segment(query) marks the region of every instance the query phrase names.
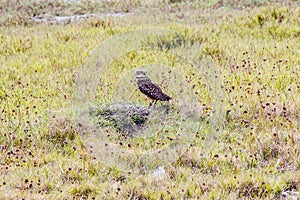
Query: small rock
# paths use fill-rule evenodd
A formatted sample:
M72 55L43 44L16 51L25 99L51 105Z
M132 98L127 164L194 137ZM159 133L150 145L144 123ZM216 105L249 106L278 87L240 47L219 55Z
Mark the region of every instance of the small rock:
M161 179L165 177L165 171L163 166L159 166L156 170L155 169L152 175L157 178Z

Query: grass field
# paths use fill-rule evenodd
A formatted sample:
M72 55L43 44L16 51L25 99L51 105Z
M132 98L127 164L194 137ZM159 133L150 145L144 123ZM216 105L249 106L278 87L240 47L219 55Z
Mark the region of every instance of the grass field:
M16 1L0 0L0 199L204 199L300 199L300 1L269 1L265 0L241 1L186 1L176 0L154 1L66 1L50 0ZM133 74L135 67L146 67L151 78L173 97L169 114L163 118L153 118L154 127L149 138L130 137L111 126L89 128L96 118L87 114L92 107L111 104L120 101L147 106L150 101L137 91ZM168 153L180 131L189 137L189 143L177 143L178 157L141 157L150 152L164 148ZM149 26L179 34L159 41L148 31ZM58 21L56 16L86 15L85 20L70 20ZM203 59L199 63L204 64L204 68L193 67L189 58L195 55ZM206 79L205 67L210 64L217 72L212 79ZM140 48L138 38L147 38L149 48ZM103 146L104 137L112 146L111 152L106 153ZM186 48L185 44L199 44L196 52ZM122 12L122 16L99 16L90 14L113 14ZM94 152L90 152L87 143L92 139ZM182 113L186 115L192 114L188 121L180 117ZM220 129L213 126L214 120L218 121ZM157 107L170 105L167 103L158 103ZM122 43L128 36L130 44ZM223 113L221 124L218 117Z

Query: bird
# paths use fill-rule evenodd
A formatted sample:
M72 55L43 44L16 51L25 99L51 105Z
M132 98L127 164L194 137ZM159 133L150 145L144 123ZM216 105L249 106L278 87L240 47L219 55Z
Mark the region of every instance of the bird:
M171 100L171 97L164 93L163 92L159 86L151 81L151 80L147 75L147 71L144 69L136 69L135 72L135 76L137 85L140 91L148 97L154 101L154 106L157 101L167 101ZM152 106L151 102L149 106L149 107Z

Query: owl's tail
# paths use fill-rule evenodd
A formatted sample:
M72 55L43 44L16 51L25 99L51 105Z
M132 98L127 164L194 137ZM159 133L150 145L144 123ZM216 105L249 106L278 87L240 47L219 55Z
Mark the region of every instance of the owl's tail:
M171 97L170 97L166 94L163 93L160 100L163 101L167 101L171 100Z

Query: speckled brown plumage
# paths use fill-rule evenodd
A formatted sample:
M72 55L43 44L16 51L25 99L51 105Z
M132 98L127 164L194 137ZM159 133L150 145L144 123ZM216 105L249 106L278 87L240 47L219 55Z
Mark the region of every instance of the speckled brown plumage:
M142 69L139 69L135 71L136 80L139 90L144 94L150 98L157 101L168 101L172 98L167 95L168 94L163 93L159 86L154 83L147 77L146 72L147 74L146 70Z

